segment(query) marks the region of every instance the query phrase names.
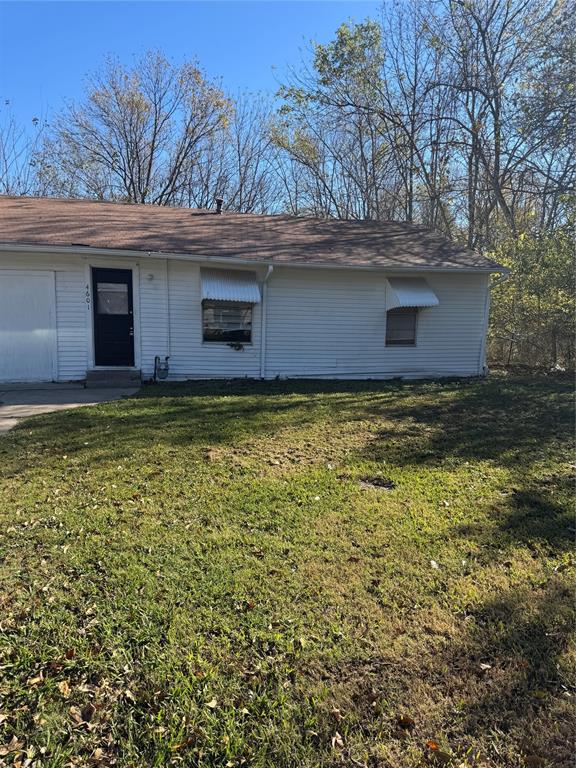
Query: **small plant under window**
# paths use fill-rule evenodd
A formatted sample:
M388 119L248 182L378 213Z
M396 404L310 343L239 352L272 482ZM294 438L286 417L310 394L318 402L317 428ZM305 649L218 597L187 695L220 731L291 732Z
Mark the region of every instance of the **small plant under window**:
M217 342L226 343L234 349L241 350L244 344L251 343L252 317L252 305L245 303L210 300L205 300L202 305L203 321L203 342Z

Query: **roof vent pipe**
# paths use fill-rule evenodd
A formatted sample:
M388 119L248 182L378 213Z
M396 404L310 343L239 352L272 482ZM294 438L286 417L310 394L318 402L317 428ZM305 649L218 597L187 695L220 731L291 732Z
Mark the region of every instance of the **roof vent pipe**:
M222 212L222 208L224 200L220 197L216 197L218 198L215 198L216 206L216 214L221 214Z

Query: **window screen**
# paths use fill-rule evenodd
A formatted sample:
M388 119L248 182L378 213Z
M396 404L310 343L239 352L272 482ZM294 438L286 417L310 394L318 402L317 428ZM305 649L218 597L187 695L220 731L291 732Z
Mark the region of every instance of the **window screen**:
M205 300L202 305L203 311L203 341L208 342L225 342L250 343L251 339L252 315L252 304L209 300Z
M402 346L415 345L416 341L416 331L417 309L413 308L398 308L387 311L386 338L386 345L393 346Z

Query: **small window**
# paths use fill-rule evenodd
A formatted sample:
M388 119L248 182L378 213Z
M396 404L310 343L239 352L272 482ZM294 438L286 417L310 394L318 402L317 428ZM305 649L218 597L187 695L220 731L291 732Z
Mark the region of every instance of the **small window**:
M124 283L113 283L97 282L97 310L98 314L114 315L127 315L129 311L128 284Z
M386 336L386 346L413 346L416 342L416 331L417 309L413 308L398 308L387 311Z
M202 304L203 316L203 342L210 342L251 343L252 316L252 304L222 301L206 300Z

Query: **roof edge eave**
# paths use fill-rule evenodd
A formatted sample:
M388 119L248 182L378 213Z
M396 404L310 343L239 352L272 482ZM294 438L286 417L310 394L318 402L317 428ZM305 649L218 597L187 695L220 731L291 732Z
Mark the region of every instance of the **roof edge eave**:
M485 265L458 265L450 266L391 264L387 265L369 264L356 264L348 262L336 263L324 261L280 261L272 259L244 259L232 256L207 256L181 252L176 252L107 248L84 245L61 245L28 243L0 242L0 252L20 252L70 255L103 257L173 259L200 263L233 264L252 266L266 266L296 268L342 269L368 271L414 271L437 272L495 273L508 274L511 269L490 261Z

